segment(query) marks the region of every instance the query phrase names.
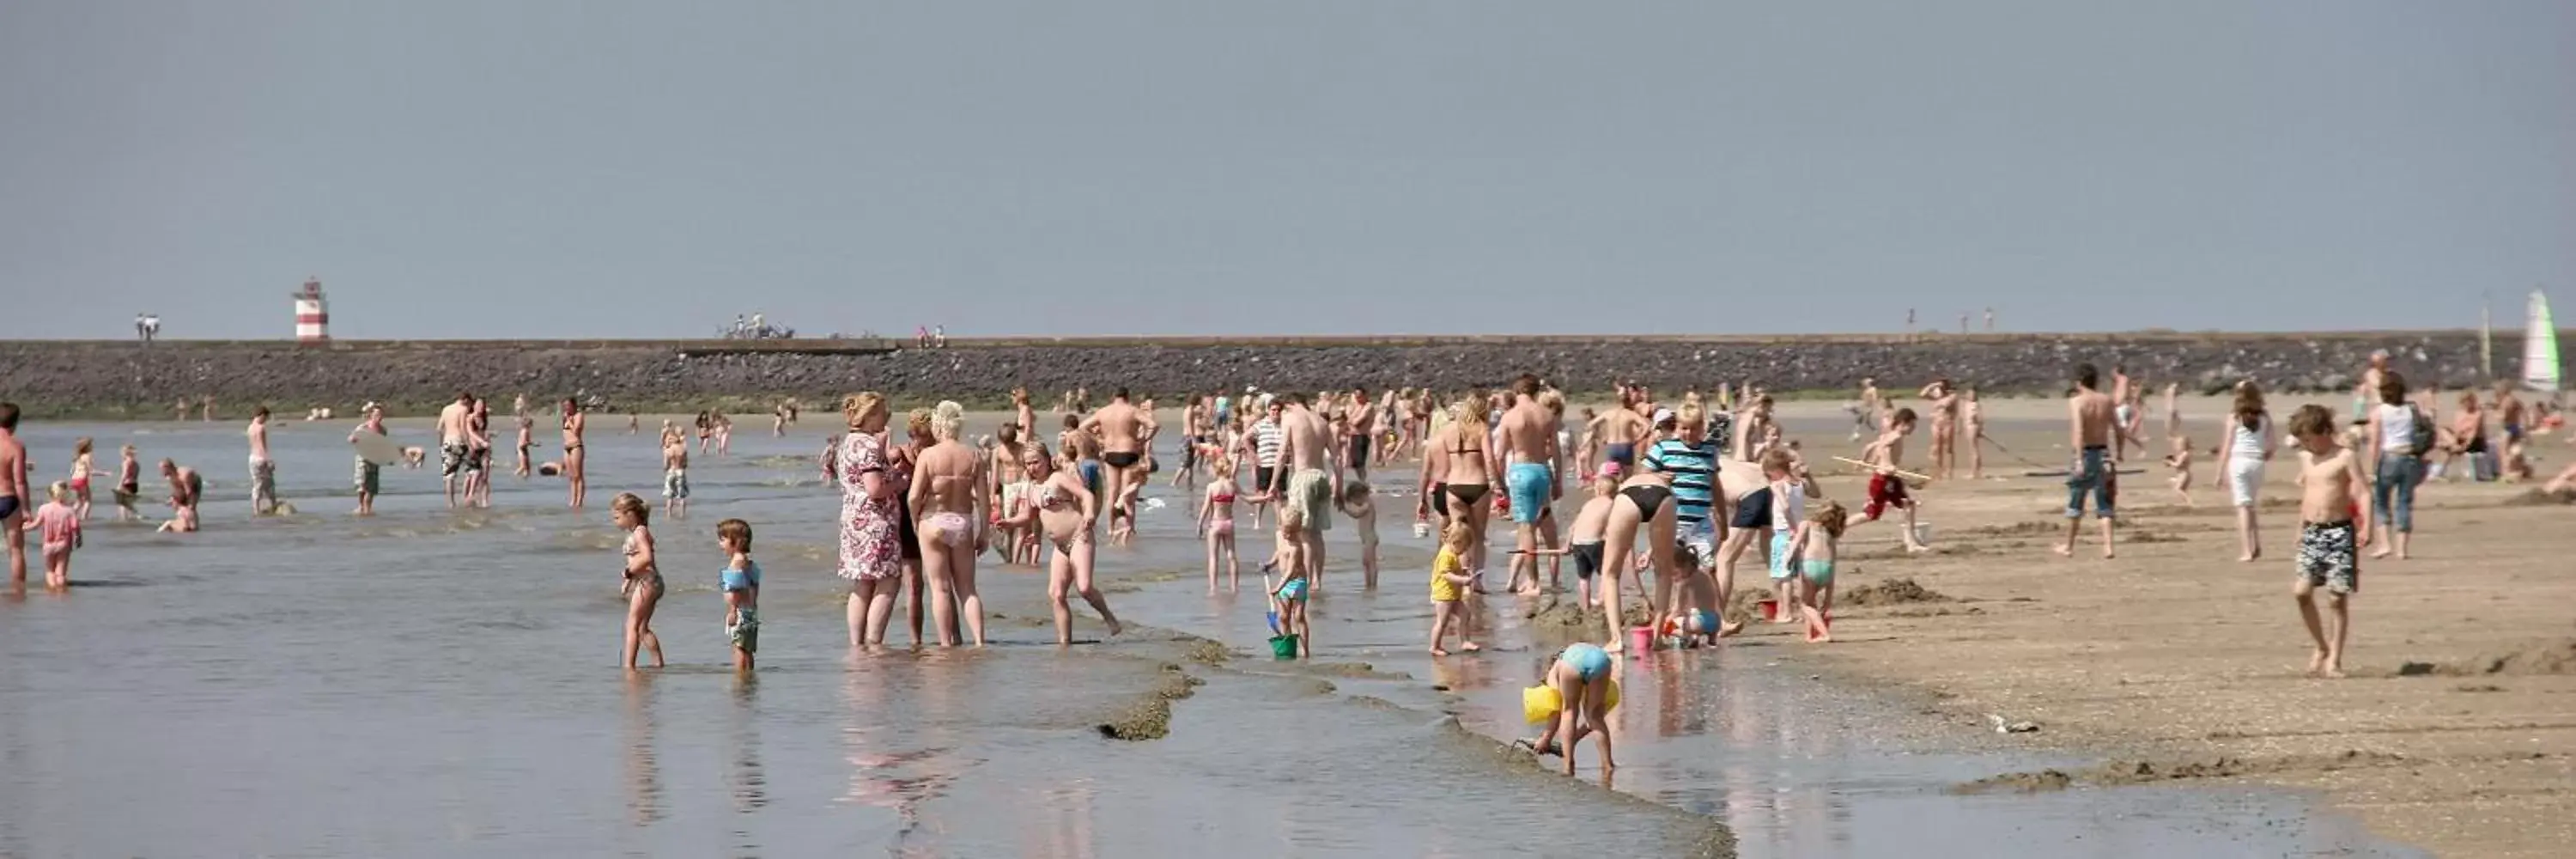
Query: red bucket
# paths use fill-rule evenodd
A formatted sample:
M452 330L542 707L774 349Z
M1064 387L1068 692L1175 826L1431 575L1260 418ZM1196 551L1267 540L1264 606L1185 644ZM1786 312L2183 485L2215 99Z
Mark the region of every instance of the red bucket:
M1764 621L1776 621L1779 616L1779 606L1777 601L1772 599L1765 599L1757 601L1757 606Z
M1654 629L1649 626L1632 627L1629 632L1631 650L1639 652L1652 651L1654 643Z

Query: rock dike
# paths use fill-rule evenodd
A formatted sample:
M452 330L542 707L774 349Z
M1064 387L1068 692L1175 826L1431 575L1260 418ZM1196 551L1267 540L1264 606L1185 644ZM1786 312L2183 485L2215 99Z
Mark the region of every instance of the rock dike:
M853 390L880 390L908 403L945 397L986 404L1023 385L1045 401L1077 385L1102 393L1123 385L1142 397L1243 389L1304 390L1422 386L1450 389L1503 384L1513 373L1534 372L1571 391L1600 393L1624 378L1671 390L1750 380L1782 392L1849 391L1869 376L1895 391L1944 375L1997 395L2059 395L2076 362L2122 367L2153 384L2180 380L2189 391L2216 392L2245 377L2277 390L2314 391L2347 389L2372 350L2387 349L2412 383L2461 387L2483 379L2476 332L2343 332L2308 334L2132 334L1708 337L1525 337L1005 340L953 341L947 348L917 349L875 341L344 341L311 346L279 341L0 341L0 395L38 416L166 417L179 398L214 397L221 412L241 412L256 402L290 414L318 406L347 412L372 399L399 413L421 413L467 389L503 402L522 393L539 403L575 395L598 409L622 411L752 410L785 395L819 406ZM2495 339L2496 373L2518 374L2521 337Z

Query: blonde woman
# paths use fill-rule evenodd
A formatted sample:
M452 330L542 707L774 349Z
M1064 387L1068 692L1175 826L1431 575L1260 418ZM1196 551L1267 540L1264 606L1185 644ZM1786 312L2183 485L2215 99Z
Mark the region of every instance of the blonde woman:
M852 647L881 645L901 583L902 558L899 544L895 483L889 478L882 436L888 413L883 396L872 391L846 396L842 406L848 429L827 466L842 491L843 505L840 520L840 556L837 574L852 584L846 613Z
M917 518L915 528L934 621L943 647L958 644L957 625L962 618L965 635L978 647L985 645L982 605L975 584L975 565L987 539L982 511L990 506L987 483L983 479L980 451L960 439L963 422L963 407L954 401L942 401L930 415L929 428L933 442L917 454L907 498L909 508Z

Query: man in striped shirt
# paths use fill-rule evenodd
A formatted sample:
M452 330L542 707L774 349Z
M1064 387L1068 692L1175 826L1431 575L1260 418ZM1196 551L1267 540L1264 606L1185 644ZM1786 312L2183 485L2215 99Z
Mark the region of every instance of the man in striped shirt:
M1284 438L1280 420L1284 411L1283 404L1274 401L1265 405L1264 415L1253 423L1249 431L1243 436L1242 445L1248 448L1255 465L1254 494L1246 498L1252 508L1253 528L1257 531L1260 527L1261 515L1268 502L1267 488L1272 485L1280 459Z
M1671 475L1676 518L1676 549L1700 575L1713 572L1717 556L1714 548L1723 542L1729 517L1718 473L1721 444L1703 435L1708 423L1700 403L1684 403L1677 416L1676 436L1656 442L1645 456L1646 467ZM1677 609L1675 582L1658 582L1650 602L1660 616Z

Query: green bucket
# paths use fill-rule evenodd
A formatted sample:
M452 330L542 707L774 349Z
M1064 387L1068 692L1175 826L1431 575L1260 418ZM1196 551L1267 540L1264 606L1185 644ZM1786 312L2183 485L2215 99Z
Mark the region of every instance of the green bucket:
M1291 633L1270 637L1269 642L1276 660L1292 660L1298 658L1299 637Z

